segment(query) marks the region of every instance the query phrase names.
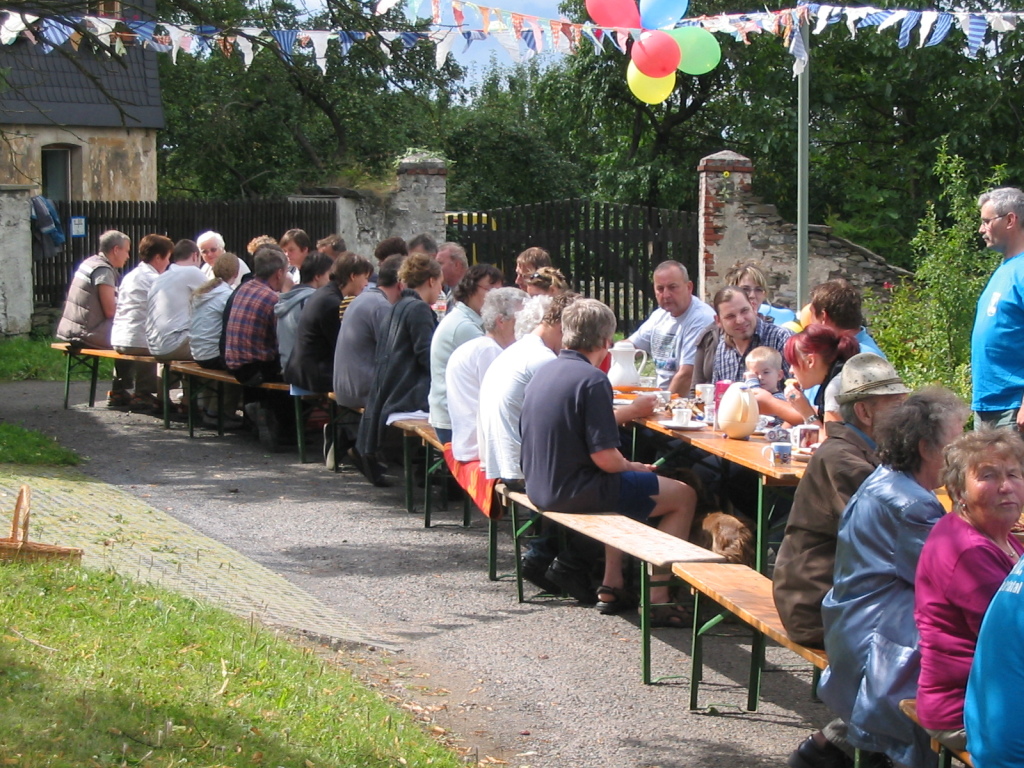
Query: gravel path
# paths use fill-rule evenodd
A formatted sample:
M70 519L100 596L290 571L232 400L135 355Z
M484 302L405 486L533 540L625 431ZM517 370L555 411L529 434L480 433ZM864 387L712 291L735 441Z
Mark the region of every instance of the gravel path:
M89 459L82 471L129 492L282 575L373 634L399 639L400 653L359 652L375 679L432 712L438 725L458 732L463 747L514 766L538 768L659 768L782 766L787 755L811 728L830 719L826 708L810 699L810 667L785 649L770 647L759 712L744 712L750 634L733 624L705 642L705 677L701 691L702 711L689 712L686 677L647 687L640 683L640 637L636 617L608 617L563 601L516 602L514 582L486 580L486 527L479 515L469 531L455 525L424 530L421 518L405 514L401 488L375 489L349 470L335 476L320 463L298 465L296 454L267 455L249 437L202 432L192 441L179 423L166 432L155 418L85 407L86 385L72 384L72 409L61 410L62 383L22 382L0 385L0 418L48 433ZM653 644L654 674L686 675L689 662L689 631L661 629ZM499 569L512 570L511 538L503 534L499 546ZM456 503L434 519L455 524L462 516Z

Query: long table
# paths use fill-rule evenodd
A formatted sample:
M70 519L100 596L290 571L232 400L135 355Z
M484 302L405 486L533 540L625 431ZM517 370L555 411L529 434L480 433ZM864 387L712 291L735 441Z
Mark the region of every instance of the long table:
M758 491L756 543L756 569L763 573L766 565L767 519L766 490L772 488L794 488L803 476L805 464L795 458L789 465L775 465L763 454L770 443L760 436L753 435L745 441L728 438L707 428L700 430L680 430L665 426L663 417L657 416L649 419L638 419L633 423L638 427L644 427L720 458L733 464L752 470L757 473L759 478Z

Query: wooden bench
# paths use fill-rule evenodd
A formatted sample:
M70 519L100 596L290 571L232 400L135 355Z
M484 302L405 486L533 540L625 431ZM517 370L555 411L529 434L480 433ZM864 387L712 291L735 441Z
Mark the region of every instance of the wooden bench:
M67 357L64 392L64 410L69 408L70 377L75 369L83 368L90 372L90 386L88 403L90 408L95 406L99 367L101 360L106 359L131 361L162 366L163 398L163 407L164 427L169 429L170 415L168 369L169 364L160 362L151 356L121 354L112 349L99 349L80 346L69 342L54 342L50 347L63 353Z
M931 739L931 747L939 756L939 762L940 768L950 768L954 757L965 765L973 768L972 758L967 751L962 752L951 749L935 739ZM899 707L902 712L917 725L921 725L917 715L916 699L905 699L900 702Z
M193 385L193 379L200 379L217 383L218 407L217 419L219 435L223 436L224 432L222 404L225 384L243 387L231 372L226 370L208 369L190 361L175 361L169 365L172 371L182 374L186 380L189 400L188 419L189 436L194 437L196 415L199 411L198 402L198 388ZM291 385L284 382L267 382L259 385L258 389L288 394L293 399L296 424L296 437L301 464L306 462L306 450L305 433L302 415L302 399L308 395L293 393ZM332 398L331 406L334 411L334 402Z
M729 563L724 564L680 563L673 565L673 573L694 589L694 617L700 616L701 596L708 597L754 629L752 645L747 707L748 711L757 711L761 676L764 663L765 639L769 638L807 660L819 670L825 669L829 663L824 651L806 647L795 642L788 637L775 606L771 580L745 565ZM697 709L699 686L703 671L702 652L703 635L722 620L722 614L701 625L698 620L694 622L691 655L690 709Z
M521 565L521 539L535 523L536 518L520 525L519 508L527 509L564 527L622 551L641 561L640 600L640 620L642 639L641 663L643 684L651 684L651 610L654 606L649 602L650 587L668 585L668 580L652 580L651 567L667 569L678 563L693 563L724 564L724 557L629 518L615 513L583 514L564 513L542 510L535 506L524 493L505 489L502 494L509 506L515 542L516 576L519 602L524 602Z

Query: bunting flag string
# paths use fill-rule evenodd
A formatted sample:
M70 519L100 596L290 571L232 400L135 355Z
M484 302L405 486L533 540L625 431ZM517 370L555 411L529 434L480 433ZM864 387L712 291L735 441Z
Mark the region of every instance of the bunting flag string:
M435 65L443 66L459 37L465 41L462 54L475 42L494 38L514 62L524 60L543 52L575 53L585 38L598 54L607 51L606 41L625 54L630 38L638 39L641 29L607 28L588 23L580 24L561 19L548 19L464 0L429 0L431 32L246 28L230 30L157 21L128 20L107 16L57 16L40 19L36 15L0 9L0 44L9 45L22 38L39 45L46 54L66 43L77 47L81 37L76 31L84 28L119 55L124 53L126 38L160 53L169 53L176 64L179 50L199 58L218 51L227 56L237 52L246 68L261 49L272 45L289 63L297 52L309 56L326 76L328 47L335 42L344 57L357 42L374 37L389 56L394 43L408 49L425 40L436 45ZM798 28L805 22L813 35L820 35L833 25L844 23L852 39L862 30L874 28L878 34L894 29L900 49L910 48L916 33L916 48L932 47L949 40L955 29L964 35L959 40L970 57L977 57L991 34L998 35L1015 30L1024 12L974 12L896 9L809 3L787 9L695 17L681 20L676 27L699 26L749 45L750 34L761 33L779 38L793 58L793 74L799 74L809 62L809 53ZM379 0L374 14L380 16L398 7L403 0ZM479 26L474 28L467 17L479 17ZM426 0L407 0L413 6ZM122 23L129 33L116 30Z

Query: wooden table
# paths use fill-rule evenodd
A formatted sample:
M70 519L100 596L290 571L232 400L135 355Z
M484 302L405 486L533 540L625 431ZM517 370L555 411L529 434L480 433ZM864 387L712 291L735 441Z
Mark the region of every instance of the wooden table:
M770 443L761 436L753 435L748 440L735 440L706 428L702 430L677 430L664 425L665 417L657 416L650 419L636 419L635 424L680 441L736 465L755 471L759 478L758 493L756 543L756 569L763 574L766 563L767 521L765 498L767 488L794 488L802 478L806 463L795 459L788 465L775 465L763 454Z

